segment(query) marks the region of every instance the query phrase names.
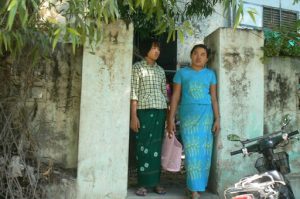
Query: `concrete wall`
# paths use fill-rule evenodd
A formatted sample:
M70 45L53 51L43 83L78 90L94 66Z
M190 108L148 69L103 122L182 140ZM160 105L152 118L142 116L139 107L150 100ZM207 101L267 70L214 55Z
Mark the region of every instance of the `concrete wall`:
M78 164L77 191L77 199L88 199L125 198L127 193L128 148L129 138L129 118L130 96L130 86L132 59L133 35L133 28L131 24L128 28L123 22L119 21L115 23L108 25L104 28L105 31L104 40L95 47L95 52L91 53L92 49L87 45L84 49L83 62L82 89L80 113L79 149Z
M280 57L273 57L265 60L265 114L264 120L265 128L264 126L265 133L270 133L280 129L282 117L286 114L290 114L292 119L289 128L294 129L300 128L300 122L299 113L300 115L299 104L298 89L300 69L299 67L300 63L300 59L296 58Z
M58 48L51 60L46 60L35 69L31 90L30 88L30 97L26 102L29 109L33 109L30 121L31 121L30 125L32 128L32 134L36 140L35 141L39 148L38 149L37 155L47 162L49 161L60 165L66 168L77 168L77 162L78 139L79 123L79 109L80 103L81 81L82 49L77 49L76 56L72 52L71 46L65 45L67 46ZM21 78L27 78L24 73Z
M265 133L270 133L275 131L280 130L282 117L286 114L290 115L292 119L289 126L286 128L287 132L293 131L300 128L300 112L299 107L300 91L299 87L300 69L300 58L277 57L273 57L265 60L265 108L264 125ZM300 142L295 142L283 148L289 153L290 160L291 172L288 176L291 182L294 191L296 195L296 198L300 198Z
M221 131L215 140L215 149L213 161L213 166L211 170L210 185L210 189L222 196L225 188L231 185L241 177L255 172L254 163L255 157L250 157L244 158L240 155L230 157L230 151L237 150L241 147L238 143L234 143L227 140L227 135L233 133L240 135L243 138L249 138L261 135L263 134L263 119L264 75L264 66L260 60L263 55L261 48L263 45L263 36L262 32L245 30L234 30L227 28L220 28L205 39L205 43L212 49L212 56L210 62L211 67L216 70L218 79L218 90L221 119Z
M45 187L45 192L43 197L46 199L76 199L76 179L69 178L63 178L61 175L61 179L58 181L52 184Z
M212 15L204 19L202 18L194 18L191 22L193 26L194 31L194 35L190 35L186 34L184 39L184 43L181 43L179 39L178 38L177 45L177 61L179 65L182 65L190 62L190 52L192 48L195 44L204 43L204 38L220 27L223 27L228 26L228 17L223 15L224 10L222 4L218 3L215 7L215 10Z

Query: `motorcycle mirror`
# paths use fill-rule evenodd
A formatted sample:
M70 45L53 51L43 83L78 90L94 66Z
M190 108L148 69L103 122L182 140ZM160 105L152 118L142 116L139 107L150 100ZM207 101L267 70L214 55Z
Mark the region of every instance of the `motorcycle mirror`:
M241 140L239 136L235 134L229 134L228 136L227 134L227 139L230 141L240 141Z
M282 126L284 127L288 125L291 120L291 116L289 114L285 114L287 115L283 116L282 121Z

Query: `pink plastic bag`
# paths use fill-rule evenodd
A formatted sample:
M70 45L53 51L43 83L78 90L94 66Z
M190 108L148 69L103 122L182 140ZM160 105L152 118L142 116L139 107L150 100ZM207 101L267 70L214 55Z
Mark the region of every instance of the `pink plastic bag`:
M173 134L172 138L170 138L167 136L166 135L163 141L162 149L161 162L163 169L168 171L175 172L180 171L181 163L182 147L181 143L177 140L175 136Z

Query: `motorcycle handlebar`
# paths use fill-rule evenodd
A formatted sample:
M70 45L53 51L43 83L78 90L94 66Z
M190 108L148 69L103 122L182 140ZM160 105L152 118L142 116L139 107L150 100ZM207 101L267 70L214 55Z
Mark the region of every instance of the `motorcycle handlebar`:
M288 136L289 137L299 134L299 131L297 129L296 131L289 133Z
M258 150L259 140L257 143L243 148L244 149L240 149L235 151L230 152L231 156L236 155L240 153L243 153L243 150L251 152L258 152ZM270 139L275 140L279 138L280 137L282 137L281 142L283 139L283 135L281 132L281 134L274 136L274 133L273 136L264 136L260 137L261 138L257 140ZM299 132L298 130L295 131L291 132L287 134L288 139L289 138L300 133Z
M236 155L243 152L241 148L240 150L238 150L230 152L231 156Z

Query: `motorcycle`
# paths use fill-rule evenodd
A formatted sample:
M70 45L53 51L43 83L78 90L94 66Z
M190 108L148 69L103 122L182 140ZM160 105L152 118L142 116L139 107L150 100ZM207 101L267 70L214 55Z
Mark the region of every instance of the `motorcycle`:
M230 155L244 154L244 156L248 156L249 154L256 153L262 154L263 155L256 160L255 166L259 174L256 174L242 178L234 186L227 188L224 192L224 198L227 199L295 199L295 197L290 184L288 180L285 176L285 174L290 173L289 157L286 152L275 152L273 151L281 145L279 144L288 144L291 139L295 138L295 135L299 134L299 130L288 133L285 132L285 128L290 121L290 117L286 116L282 127L280 131L250 139L241 140L239 136L235 134L231 134L227 136L228 140L241 142L242 148L236 151L232 151Z

